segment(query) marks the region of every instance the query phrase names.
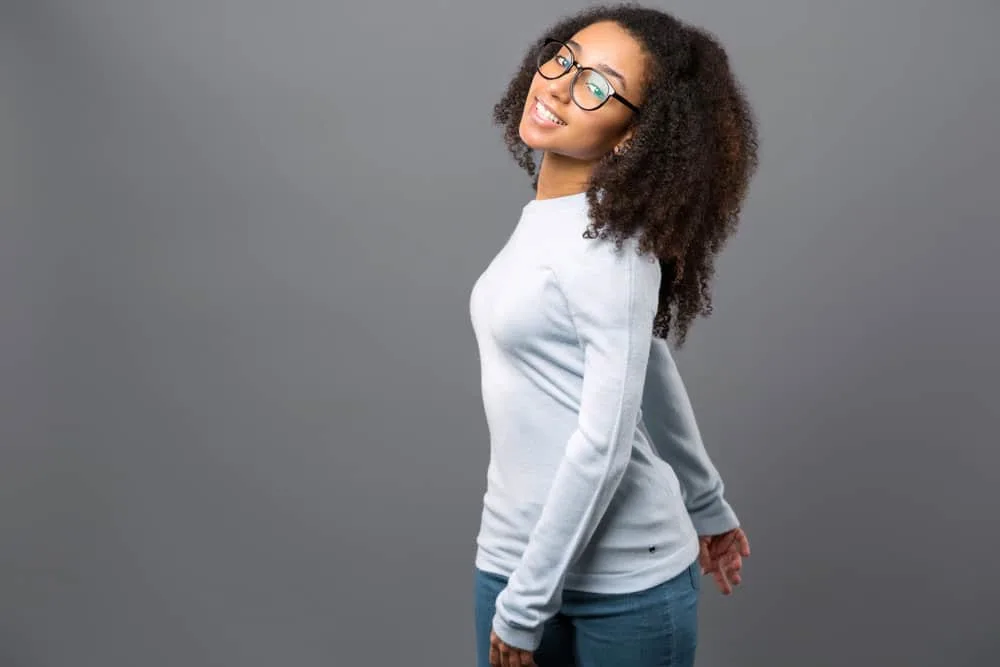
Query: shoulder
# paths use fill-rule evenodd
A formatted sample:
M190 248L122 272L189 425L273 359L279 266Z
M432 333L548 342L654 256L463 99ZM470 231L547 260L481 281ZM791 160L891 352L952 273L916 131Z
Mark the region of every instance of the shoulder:
M637 235L617 242L613 237L603 238L588 233L592 221L588 202L582 194L557 200L534 201L529 211L533 219L531 223L540 236L538 240L544 245L549 267L562 290L577 296L585 295L598 300L603 294L620 301L628 292L644 295L651 290L657 295L661 278L660 263L653 255L639 252L639 241Z
M558 279L569 288L594 289L602 284L607 284L619 292L626 285L635 290L658 289L661 277L660 263L654 255L640 252L638 239L634 237L625 239L620 244L612 238L591 238L585 234L588 222L585 218L581 223L573 239L567 239L565 251L560 253L553 267Z
M637 253L638 243L629 239L619 247L612 239L581 238L572 251L560 254L560 261L553 269L557 285L562 294L578 328L589 330L597 328L608 332L650 328L657 312L660 281L660 267L655 258Z

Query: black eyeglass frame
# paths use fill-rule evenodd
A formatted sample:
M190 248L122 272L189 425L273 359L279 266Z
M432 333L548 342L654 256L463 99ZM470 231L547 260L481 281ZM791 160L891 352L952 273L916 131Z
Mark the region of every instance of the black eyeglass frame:
M548 80L555 80L564 76L573 68L577 70L570 84L571 97L577 106L586 111L595 111L601 108L612 98L616 99L635 113L639 115L640 109L616 91L613 85L605 74L591 67L584 67L579 64L571 47L560 40L552 38L546 38L536 57L536 69L540 76ZM596 107L586 108L577 101L573 93L577 80L586 71L592 71L604 78L607 82L610 90L610 95ZM542 64L541 60L542 50L551 44L558 44L566 49L572 55L572 60L562 73L555 76L548 76L542 72Z

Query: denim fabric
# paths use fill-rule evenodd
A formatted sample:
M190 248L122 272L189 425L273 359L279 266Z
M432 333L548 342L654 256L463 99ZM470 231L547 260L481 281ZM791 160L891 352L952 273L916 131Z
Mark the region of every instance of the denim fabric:
M693 667L697 640L697 611L700 588L700 570L696 561L681 574L664 583L639 592L609 595L569 590L563 592L561 611L547 622L541 644L534 655L538 667ZM496 598L507 583L504 577L476 569L475 575L475 610L477 667L489 667L489 643Z

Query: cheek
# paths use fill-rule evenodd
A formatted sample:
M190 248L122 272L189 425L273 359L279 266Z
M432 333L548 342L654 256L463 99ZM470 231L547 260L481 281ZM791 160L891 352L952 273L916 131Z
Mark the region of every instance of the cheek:
M598 112L592 113L579 110L579 113L574 113L571 123L566 129L564 149L567 154L580 159L592 160L599 158L613 149L623 135L627 124L617 119Z
M540 76L536 74L530 86L524 101L524 105L521 118L523 122L531 112L534 100L536 96L541 96L544 92L542 88L546 80L542 79L540 84Z
M529 105L531 100L536 96L544 96L545 89L550 82L536 73L532 79L526 98L526 107Z

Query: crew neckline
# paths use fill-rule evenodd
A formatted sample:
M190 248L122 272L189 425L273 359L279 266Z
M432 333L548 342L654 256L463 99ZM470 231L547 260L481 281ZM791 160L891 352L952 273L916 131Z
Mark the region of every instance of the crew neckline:
M531 210L536 210L557 209L586 203L587 191L580 191L582 192L543 199L533 198L526 204L525 208Z

